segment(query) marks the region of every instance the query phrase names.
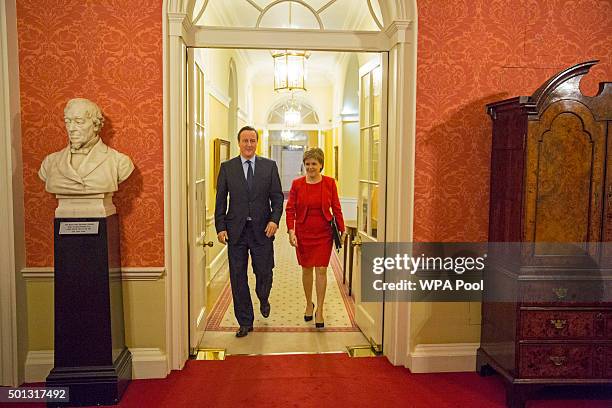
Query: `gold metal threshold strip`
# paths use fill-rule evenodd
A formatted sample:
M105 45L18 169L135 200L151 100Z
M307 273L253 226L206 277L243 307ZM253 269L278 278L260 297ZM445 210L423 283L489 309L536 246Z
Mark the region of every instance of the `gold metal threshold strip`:
M215 361L224 360L228 356L247 356L282 355L290 355L339 354L344 354L344 351L309 352L289 352L255 353L242 353L230 354L226 352L226 349L216 348L201 348L196 350L192 358L196 360L209 361ZM381 355L374 351L370 345L346 346L346 352L349 356L354 358L367 357L375 357Z
M343 354L343 351L336 351L306 352L293 351L289 352L281 352L259 353L244 353L226 354L229 356L259 356L280 355L298 355L321 354Z
M365 345L347 346L347 351L350 357L354 358L371 357L376 357L382 354L378 352L369 344Z
M216 348L198 348L195 354L195 360L205 360L209 361L216 360L225 360L226 355L226 349Z

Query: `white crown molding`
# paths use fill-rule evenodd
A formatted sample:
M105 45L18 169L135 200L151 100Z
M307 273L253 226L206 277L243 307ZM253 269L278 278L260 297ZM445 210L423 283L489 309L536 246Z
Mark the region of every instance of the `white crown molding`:
M349 61L351 57L351 53L343 52L339 53L338 52L337 61L337 66L339 70L346 70L346 65Z
M373 70L375 67L380 65L382 68L382 56L379 54L375 55L375 56L359 67L359 76L360 78L364 75Z
M163 277L166 269L165 267L122 267L121 269L122 281L157 281ZM21 270L21 277L27 281L38 280L50 280L54 279L54 267L26 267Z
M253 66L253 62L247 51L248 50L240 49L236 49L234 50L239 60L245 67L245 69L248 69L252 64Z
M242 69L243 71L242 75L246 80L243 86L243 90L245 93L248 87L252 82L252 78L254 74L254 70L253 69L254 63L247 50L241 49L233 49L237 57L236 65L236 69ZM238 100L236 105L240 104L240 100ZM239 105L237 109L240 109ZM238 75L238 72L235 74Z
M390 39L389 48L399 43L410 43L412 38L410 33L415 27L414 22L409 20L396 20L391 23L384 31L389 38Z
M343 122L340 119L336 118L337 119L334 119L330 125L330 128L334 129L335 128L339 128L341 127Z
M218 86L208 79L205 79L205 92L212 96L229 109L230 105L231 99L227 93L222 90Z
M337 126L333 126L336 124L332 122L333 123L323 124L319 126L319 130L323 132L324 131L332 130L335 128L337 128Z
M250 118L251 114L239 107L237 109L237 114L238 118L242 120L247 123L251 122L250 121Z
M339 122L344 123L348 123L359 122L359 114L357 113L341 113L340 116Z
M193 34L193 25L190 19L185 13L172 13L167 13L168 21L168 35L171 36L183 37L184 41L187 43L192 43L194 39Z
M143 379L166 378L168 372L167 368L168 366L166 354L160 348L129 348L132 355L132 379ZM27 357L25 365L25 383L34 383L45 382L46 378L49 374L54 365L54 350L40 350L36 351L29 351Z
M327 130L330 128L330 125L310 124L302 124L289 127L283 124L258 124L257 127L259 129L265 129L269 131L284 130L314 131ZM327 126L327 128L324 127Z
M192 30L193 35L186 44L193 47L232 48L283 49L308 49L312 51L377 52L389 50L389 35L379 31L314 30L263 28L256 29L240 27L196 26Z
M448 344L420 344L416 346L413 352L409 353L407 366L412 373L460 372L474 372L476 365L476 352L480 344L478 343L450 343Z

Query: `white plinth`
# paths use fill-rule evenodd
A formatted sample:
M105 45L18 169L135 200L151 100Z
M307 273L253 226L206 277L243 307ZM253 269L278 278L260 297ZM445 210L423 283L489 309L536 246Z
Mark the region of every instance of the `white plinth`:
M109 216L116 213L116 208L112 201L113 193L105 194L75 195L55 195L59 202L55 212L55 218L101 218Z

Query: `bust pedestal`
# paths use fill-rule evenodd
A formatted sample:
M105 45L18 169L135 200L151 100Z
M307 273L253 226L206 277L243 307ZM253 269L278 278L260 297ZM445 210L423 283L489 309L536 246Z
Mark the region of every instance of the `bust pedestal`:
M118 215L112 201L112 193L84 196L57 196L59 203L54 224L54 238L55 276L54 281L55 327L54 339L55 343L54 367L46 380L47 386L58 386L69 387L70 399L69 404L49 403L49 406L73 405L112 405L119 401L131 378L131 354L125 344L119 241Z

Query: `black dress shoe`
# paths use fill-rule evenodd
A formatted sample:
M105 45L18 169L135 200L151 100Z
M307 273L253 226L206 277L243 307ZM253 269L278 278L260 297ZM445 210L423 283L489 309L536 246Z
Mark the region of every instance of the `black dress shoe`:
M320 323L315 321L315 327L319 329L325 328L324 327L324 322L320 322ZM316 313L315 311L315 315L316 317Z
M313 315L312 314L310 315L304 315L304 321L306 321L307 322L312 320L313 319ZM312 303L313 309L313 311L315 306L314 303Z
M248 332L254 331L252 326L240 326L239 330L236 332L235 336L238 337L244 337L248 335Z
M269 316L271 307L269 302L267 302L260 305L260 311L262 315L264 318L268 318Z

